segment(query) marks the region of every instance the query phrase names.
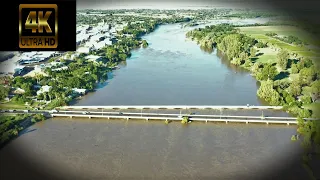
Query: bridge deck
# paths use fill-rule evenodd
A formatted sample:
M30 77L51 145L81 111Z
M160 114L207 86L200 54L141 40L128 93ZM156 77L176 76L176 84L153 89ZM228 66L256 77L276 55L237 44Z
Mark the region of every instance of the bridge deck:
M58 108L61 109L271 109L278 110L282 109L282 106L212 106L208 105L196 106L174 105L140 105L134 106L135 105L131 106L65 106Z
M250 123L263 123L267 124L271 123L284 124L297 124L297 122L295 118L285 117L264 117L266 118L258 117L254 117L246 116L248 117L230 116L212 117L208 116L204 117L195 116L191 116L190 115L189 120L193 121L216 122L224 122L229 123L227 122ZM160 120L165 120L180 121L184 119L178 115L143 115L141 114L140 116L135 114L134 115L124 114L126 115L106 114L74 114L52 113L51 116L54 117L76 117L97 118L119 119L125 119L129 120L129 119Z

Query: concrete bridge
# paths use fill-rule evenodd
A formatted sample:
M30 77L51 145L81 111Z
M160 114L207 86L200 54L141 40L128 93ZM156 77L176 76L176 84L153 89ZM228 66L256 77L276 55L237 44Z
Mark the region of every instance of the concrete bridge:
M222 122L229 123L227 122L242 123L253 123L276 124L285 124L289 125L298 123L295 117L275 117L253 116L241 116L219 115L208 115L186 114L177 114L151 113L147 113L113 112L91 111L83 111L61 110L58 112L50 113L52 117L67 117L74 118L72 117L92 118L96 118L119 119L124 119L129 120L129 119L155 120L176 121L180 121L187 117L191 121L214 122ZM308 118L304 118L305 121L314 120L318 120L320 119Z
M284 107L280 106L252 106L254 105L244 106L239 105L231 106L222 106L224 105L218 106L213 106L207 105L195 106L175 105L133 105L131 106L65 106L57 108L58 109L253 109L268 110L266 109L273 110L280 110Z
M48 117L67 117L74 118L72 117L93 118L121 119L127 119L127 120L131 119L154 120L179 121L183 120L186 116L190 121L215 122L222 122L229 123L227 122L244 123L253 123L276 124L286 124L288 125L293 124L297 124L296 117L279 117L251 116L245 115L239 116L229 115L225 115L219 114L221 115L188 114L176 114L170 113L172 114L160 113L142 113L126 112L104 111L95 111L73 110L35 110L33 111L28 111L26 113L35 114L40 113L45 115ZM14 114L23 114L27 111L20 110L15 111L5 111L5 113ZM305 121L314 120L320 120L313 118L304 118Z
M296 118L288 117L270 117L248 116L230 116L222 115L224 116L214 115L199 115L177 114L164 114L144 113L140 114L122 113L119 114L106 112L102 113L94 112L74 112L72 113L67 111L62 113L61 111L57 113L51 113L51 117L68 117L72 118L75 117L96 118L119 119L127 119L125 120L134 119L151 120L180 121L184 119L184 117L188 117L188 120L192 121L215 122L222 122L229 123L227 122L248 123L259 123L270 124L268 123L285 124L289 125L292 124L297 124Z

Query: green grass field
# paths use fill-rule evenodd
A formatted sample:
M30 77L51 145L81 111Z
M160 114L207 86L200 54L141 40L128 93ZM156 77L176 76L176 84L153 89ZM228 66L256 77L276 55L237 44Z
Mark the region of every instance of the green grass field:
M21 109L30 109L29 106L25 106L27 105L11 102L7 102L5 103L1 103L0 105L0 109L18 109L16 110Z
M315 62L320 62L320 42L317 41L317 39L313 38L311 34L300 29L296 27L290 26L256 26L252 27L241 27L239 28L241 32L264 42L268 42L276 45L277 46L298 54L299 56L306 57L311 59ZM278 34L278 35L282 35L286 36L291 35L295 36L309 44L308 46L297 46L286 43L274 38L264 35L269 32L274 32ZM275 52L269 49L269 50L263 52L264 54L258 57L257 62L276 62L276 56ZM257 50L262 50L267 48L260 48Z
M300 39L316 46L320 46L320 42L316 39L312 37L314 36L312 34L301 29L297 27L291 26L257 26L253 27L242 27L239 29L243 32L254 35L256 34L260 35L259 34L265 35L268 32L274 32L280 35L288 36L290 35L298 37Z

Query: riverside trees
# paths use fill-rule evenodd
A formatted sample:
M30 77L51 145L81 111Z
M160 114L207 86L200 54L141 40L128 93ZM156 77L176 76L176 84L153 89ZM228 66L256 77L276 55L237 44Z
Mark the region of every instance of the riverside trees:
M233 26L226 24L219 24L221 25L210 26L200 29L196 29L187 33L186 36L197 41L201 46L217 47L223 54L227 55L228 59L234 64L249 69L261 84L257 92L258 96L264 99L272 105L283 105L285 110L300 118L306 118L314 116L311 110L305 108L320 99L320 73L311 60L306 58L297 59L299 62L293 61L289 64L289 52L285 49L281 49L277 55L276 64L281 69L277 69L275 65L270 62L259 62L251 61L255 52L253 49L255 47L260 48L267 47L266 43L258 42L254 39L238 32ZM298 132L309 137L305 142L310 144L311 141L320 143L319 132L320 126L318 121L310 121L308 124L300 123ZM281 74L289 73L288 77L277 76ZM290 77L290 73L294 74L295 76Z

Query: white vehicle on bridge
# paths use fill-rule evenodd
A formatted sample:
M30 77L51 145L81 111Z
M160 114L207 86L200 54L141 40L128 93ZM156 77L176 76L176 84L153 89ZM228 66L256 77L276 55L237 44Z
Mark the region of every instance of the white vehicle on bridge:
M24 113L28 113L30 111L28 110L23 110Z
M89 114L89 112L85 111L86 112L82 112L82 114Z
M48 112L52 113L55 113L59 112L55 109L54 109Z

